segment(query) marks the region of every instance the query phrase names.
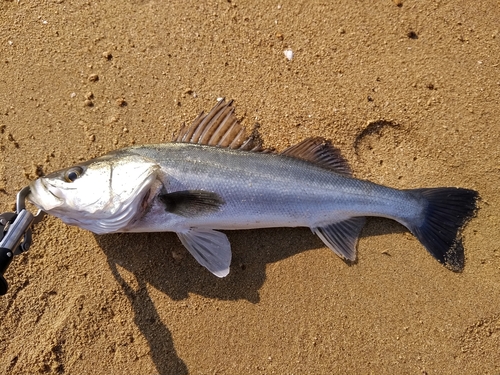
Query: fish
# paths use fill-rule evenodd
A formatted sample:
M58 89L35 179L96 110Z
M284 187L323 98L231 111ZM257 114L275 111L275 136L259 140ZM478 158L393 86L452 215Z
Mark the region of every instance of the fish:
M338 148L322 137L311 137L280 152L265 148L257 130L248 135L236 116L233 102L221 99L207 115L202 111L190 126L183 126L171 143L138 145L113 151L100 157L48 174L30 182L28 200L41 210L60 219L65 223L99 234L122 232L175 232L182 243L198 262L216 276L225 277L230 272L231 246L227 237L221 230L234 230L281 227L308 227L335 253L347 262L355 262L357 257L357 242L367 217L389 218L402 224L414 235L434 258L452 271L463 271L465 259L461 233L464 226L476 214L479 195L476 190L453 187L396 189L353 177L352 170Z

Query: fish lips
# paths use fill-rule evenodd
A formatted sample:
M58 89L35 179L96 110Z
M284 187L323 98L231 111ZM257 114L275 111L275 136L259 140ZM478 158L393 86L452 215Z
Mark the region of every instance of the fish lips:
M28 200L40 209L44 211L48 212L56 208L61 206L64 202L64 200L56 195L54 190L57 190L57 188L44 179L41 178L34 181L30 184L30 193L27 197Z

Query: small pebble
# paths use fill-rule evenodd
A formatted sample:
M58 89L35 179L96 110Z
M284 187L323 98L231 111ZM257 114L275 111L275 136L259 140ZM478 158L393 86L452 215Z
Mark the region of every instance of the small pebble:
M175 261L181 261L183 259L183 255L180 253L176 251L172 251L172 256Z
M116 104L121 107L125 107L127 104L127 103L124 98L120 98L116 99Z
M294 55L293 51L290 49L286 49L284 52L285 57L289 60L289 61L293 59Z
M113 123L117 122L117 118L115 116L111 116L107 121L106 123L107 125L111 125Z
M84 106L88 107L92 107L94 105L92 101L88 99L84 101Z
M32 166L32 170L31 174L36 176L37 177L41 177L45 175L45 174L43 170L43 166L41 165L37 165L33 164Z
M111 61L113 57L111 53L112 52L106 51L104 52L103 52L102 56L109 61L110 59Z
M99 76L96 74L91 74L88 76L88 80L91 82L95 82L99 80Z
M84 97L86 98L84 99L90 100L94 98L94 96L92 92L87 92Z
M416 32L414 31L410 31L407 33L407 37L411 39L415 39L414 40L418 39L418 36Z
M95 136L96 135L92 134L89 136L89 140L92 142L96 141L95 140Z

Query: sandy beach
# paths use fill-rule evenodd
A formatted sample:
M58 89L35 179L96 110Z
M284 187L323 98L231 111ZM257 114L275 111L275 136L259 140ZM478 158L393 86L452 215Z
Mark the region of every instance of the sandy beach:
M15 258L5 275L11 289L0 300L0 374L92 374L96 375L243 374L500 374L500 353L500 9L497 1L382 0L378 1L255 1L235 0L191 1L132 1L50 0L39 2L0 1L0 212L13 211L17 192L39 176L129 145L167 142L202 111L210 110L219 98L234 99L237 116L249 130L257 124L266 146L280 151L310 136L324 136L341 149L357 177L396 188L455 186L479 191L479 211L462 232L466 261L464 272L454 273L439 264L403 226L386 219L370 218L361 235L356 263L348 266L305 227L226 232L233 248L231 273L219 280L192 258L174 233L118 234L98 236L49 216L33 228L33 245L28 252Z

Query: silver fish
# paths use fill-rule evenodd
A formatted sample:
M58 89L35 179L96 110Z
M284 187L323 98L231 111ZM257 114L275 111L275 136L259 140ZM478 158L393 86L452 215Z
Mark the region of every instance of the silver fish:
M452 187L399 190L352 177L350 168L338 149L322 138L309 138L279 154L263 149L256 134L246 138L244 130L235 117L232 103L221 100L206 116L202 112L191 126L183 128L172 143L129 147L111 152L103 156L40 178L31 183L28 199L40 209L59 218L68 224L78 226L98 234L118 232L150 232L173 231L198 262L218 277L228 275L231 259L230 244L225 234L216 230L280 227L309 227L328 247L345 260L356 260L356 244L367 215L393 219L407 227L436 259L454 271L462 271L464 264L464 252L461 240L461 229L475 213L478 193L473 190Z

